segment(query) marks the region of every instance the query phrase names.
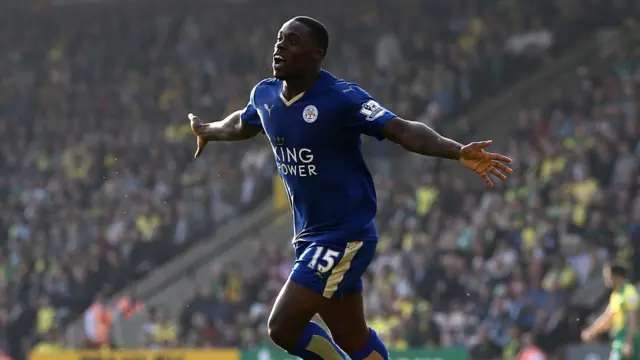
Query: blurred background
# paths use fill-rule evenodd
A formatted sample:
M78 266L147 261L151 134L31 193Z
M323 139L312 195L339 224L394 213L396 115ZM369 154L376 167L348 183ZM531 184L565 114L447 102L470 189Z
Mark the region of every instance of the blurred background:
M541 350L549 360L607 359L607 345L580 345L579 332L593 315L601 311L609 296L599 273L606 259L625 260L633 269L634 281L639 280L640 238L639 108L640 104L640 3L633 0L316 0L312 1L218 0L0 0L0 346L0 358L44 360L119 357L142 359L169 354L173 359L282 360L291 358L272 348L266 336L266 320L275 297L292 268L291 217L266 139L212 145L199 162L192 161L195 144L185 114L193 112L210 122L246 105L250 88L269 74L273 44L281 24L294 15L310 15L327 24L331 37L326 69L360 85L399 115L422 122L461 142L493 138L495 147L514 159L514 173L509 181L493 190L448 162L410 155L393 144L364 141L366 156L378 187L380 250L365 279L366 310L370 322L390 347L393 359L506 360ZM112 349L98 354L81 349Z

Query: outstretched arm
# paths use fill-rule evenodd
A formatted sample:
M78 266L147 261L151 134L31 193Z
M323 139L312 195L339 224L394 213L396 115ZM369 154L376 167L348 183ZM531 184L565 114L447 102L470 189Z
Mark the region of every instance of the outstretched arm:
M455 160L459 160L461 151L463 145L453 140L447 138L441 135L423 123L413 121L409 121L395 116L382 127L382 135L389 140L400 145L409 151L427 156L432 156Z
M506 174L511 174L513 170L504 164L511 163L512 159L500 154L487 152L483 149L491 145L491 141L474 142L467 145L463 145L439 134L429 127L422 123L403 119L396 116L389 120L382 126L381 135L412 152L428 156L432 156L455 160L459 160L461 164L481 177L489 187L494 187L493 183L489 177L489 173L501 180L506 180Z
M245 140L254 137L262 131L261 127L247 123L242 121L241 116L242 111L236 111L220 121L209 123L202 123L198 117L191 113L188 115L191 123L192 130L197 136L197 149L194 157L199 157L208 141L236 141Z
M433 156L460 161L463 166L475 172L492 188L493 183L489 177L489 173L501 180L507 179L505 173L509 174L513 171L504 164L512 161L504 155L487 152L483 149L490 145L492 141L474 142L464 146L456 141L446 138L424 124L400 118L382 106L365 91L354 84L349 84L341 91L346 101L345 108L349 115L345 124L347 128L376 138L380 140L386 138L412 152L428 156Z
M193 114L188 114L193 128L195 126L194 132L198 135L203 136L206 141L236 141L249 139L259 134L263 128L246 123L242 121L240 115L243 112L239 110L231 114L221 121L202 124L197 116Z
M208 123L202 123L198 117L191 113L188 116L191 123L191 128L197 137L197 149L195 155L196 158L200 156L204 148L209 141L234 141L245 140L255 136L263 130L259 114L255 106L254 99L255 93L259 85L253 88L250 94L247 106L242 110L237 111L231 114L224 119L218 122Z

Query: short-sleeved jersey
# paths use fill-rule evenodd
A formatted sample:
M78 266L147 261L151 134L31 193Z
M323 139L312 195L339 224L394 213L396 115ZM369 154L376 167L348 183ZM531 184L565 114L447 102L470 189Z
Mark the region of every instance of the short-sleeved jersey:
M614 336L626 329L628 320L626 315L630 311L637 311L639 303L638 293L634 285L627 283L625 283L622 287L613 291L610 296L609 305L609 311L613 312L613 317L611 327L611 332Z
M290 100L286 100L282 95L283 81L276 79L265 79L252 89L249 102L241 115L242 122L262 127L271 144L279 173L284 182L294 217L294 241L323 242L376 241L377 235L374 220L377 208L376 195L372 177L366 166L361 150L361 133L382 140L381 127L395 116L381 105L360 87L337 78L323 70L310 89Z

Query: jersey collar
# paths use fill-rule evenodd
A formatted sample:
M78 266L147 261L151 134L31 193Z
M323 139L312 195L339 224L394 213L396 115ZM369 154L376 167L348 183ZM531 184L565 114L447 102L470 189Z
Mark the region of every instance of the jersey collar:
M283 92L284 82L282 82L282 86L279 95L280 98L286 106L289 106L301 99L306 93L316 88L330 85L334 83L336 78L332 74L327 71L323 69L320 73L319 77L307 91L299 94L292 98L293 99L288 100L284 97Z
M303 92L297 95L291 99L289 100L286 99L283 94L284 86L284 82L282 82L282 86L279 95L280 98L286 106L289 106L296 102L302 98L306 92Z

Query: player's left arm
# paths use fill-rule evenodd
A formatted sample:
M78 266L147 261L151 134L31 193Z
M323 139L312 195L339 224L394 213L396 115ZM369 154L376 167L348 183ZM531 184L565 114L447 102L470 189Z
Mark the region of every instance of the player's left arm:
M403 119L399 117L395 116L386 123L381 129L381 133L384 137L410 151L416 153L428 156L440 157L445 159L460 160L463 145L451 139L444 137L428 126L422 123Z
M511 159L501 154L484 151L493 141L474 142L464 145L443 136L423 123L407 120L396 116L390 120L382 127L381 132L383 136L412 152L428 156L433 156L447 159L458 160L463 166L479 175L489 187L494 187L493 181L488 176L492 175L501 180L506 180L508 174L512 174L512 169L504 164L511 163Z
M362 133L375 137L381 140L386 138L412 152L427 156L431 156L460 161L462 165L481 176L488 186L492 187L493 183L488 175L493 175L502 180L506 179L505 173L509 174L513 171L504 163L510 163L511 159L503 155L485 151L484 148L490 145L491 141L474 142L467 145L463 145L438 133L423 123L402 119L381 105L365 91L356 85L351 85L343 90L343 94L347 97L351 114L348 126L356 128Z

